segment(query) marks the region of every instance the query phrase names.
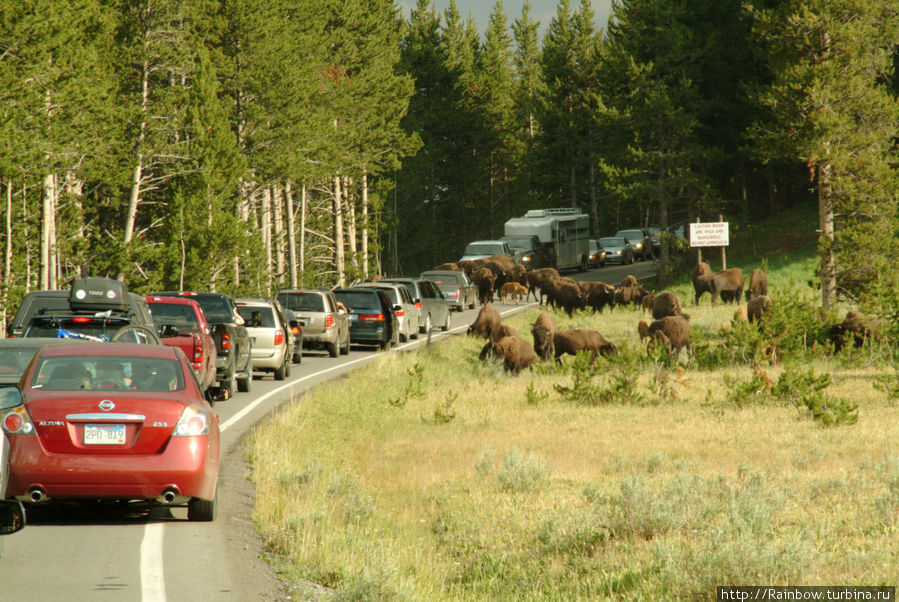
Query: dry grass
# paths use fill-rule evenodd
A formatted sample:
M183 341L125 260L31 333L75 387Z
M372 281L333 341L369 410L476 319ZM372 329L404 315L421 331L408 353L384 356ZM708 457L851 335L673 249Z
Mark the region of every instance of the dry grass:
M258 493L255 520L286 581L311 580L333 588L336 599L491 600L655 599L691 596L711 598L716 584L895 584L899 579L895 538L899 529L899 456L892 455L899 430L899 408L872 385L883 366L824 359L811 364L816 373L832 373L831 395L859 402L859 419L855 425L824 428L792 406L765 395L736 406L723 376L747 381L754 371L748 364L713 370L660 368L643 359L638 386L644 402L587 406L563 399L553 385L571 382L571 357L563 368L542 367L518 377L504 375L499 364L479 364L480 340L459 337L418 353L387 357L290 404L252 433L250 458ZM636 354L638 310L619 310L601 315L555 316L561 327L594 327L621 347ZM709 307L707 300L700 308L688 307L694 326L713 338L733 314L733 306ZM509 321L525 336L538 312L531 310ZM664 396L653 385L660 372L676 383ZM779 365L764 368L774 382L784 368Z

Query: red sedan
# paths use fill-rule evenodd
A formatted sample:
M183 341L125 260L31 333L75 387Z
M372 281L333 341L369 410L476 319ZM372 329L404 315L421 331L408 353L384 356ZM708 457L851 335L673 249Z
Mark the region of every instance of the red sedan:
M200 391L187 358L180 349L163 346L110 343L88 343L77 345L52 345L39 350L18 386L0 390L0 426L10 441L8 496L34 504L52 500L123 500L170 506L187 504L189 521L210 521L214 519L220 440L218 418Z

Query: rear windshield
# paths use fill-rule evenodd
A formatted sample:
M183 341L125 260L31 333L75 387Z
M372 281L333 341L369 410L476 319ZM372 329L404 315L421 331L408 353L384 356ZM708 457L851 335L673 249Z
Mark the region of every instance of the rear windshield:
M230 306L226 299L217 295L198 295L192 298L198 302L203 309L204 313L209 321L215 323L228 323L233 322L233 318Z
M436 284L459 284L461 281L460 276L453 274L426 274L422 277Z
M64 391L89 390L124 390L156 392L183 390L185 385L180 363L176 360L161 358L145 358L114 356L90 356L84 357L67 356L46 358L40 361L32 376L30 384L31 388Z
M317 312L325 312L324 301L322 295L315 293L282 293L277 296L278 300L286 309L293 310L303 310Z
M276 327L276 323L273 310L271 307L241 305L237 305L238 312L245 321L247 327L257 327L272 328Z
M39 348L41 346L28 347L20 346L12 348L4 348L0 349L0 377L15 375L21 376L25 371L25 369Z
M381 308L379 298L375 292L361 291L338 291L334 293L338 300L352 310L374 310L380 312Z
M84 339L105 342L109 341L114 334L123 327L130 325L130 321L123 318L101 318L81 316L57 319L49 318L35 318L23 335L27 338L34 337L69 338Z
M198 331L200 327L193 309L187 305L154 302L150 302L149 307L157 327L161 327L167 325L171 325L177 327L179 331Z

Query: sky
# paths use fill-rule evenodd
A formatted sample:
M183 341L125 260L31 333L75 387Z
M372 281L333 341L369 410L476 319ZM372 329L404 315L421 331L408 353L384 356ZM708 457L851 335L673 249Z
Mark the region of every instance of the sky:
M495 4L495 0L456 0L456 4L461 16L465 21L471 15L482 34L489 22L489 16ZM541 40L547 25L556 13L559 0L530 0L530 12L532 19L541 23L540 31ZM597 27L605 28L611 8L611 0L591 0L596 17ZM503 9L506 15L509 25L521 15L521 10L524 0L503 0ZM416 4L416 0L396 0L397 5L401 7L404 16L408 17L410 11ZM432 0L433 5L441 16L449 5L450 0ZM570 0L571 10L577 10L580 6L580 0Z

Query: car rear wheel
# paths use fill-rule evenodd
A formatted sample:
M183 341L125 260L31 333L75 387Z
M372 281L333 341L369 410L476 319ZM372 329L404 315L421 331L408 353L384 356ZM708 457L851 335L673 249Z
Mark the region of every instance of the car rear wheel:
M347 335L345 342L345 343L340 349L340 354L345 355L349 354L350 348L350 341L348 336Z
M449 330L451 326L451 311L447 311L445 321L441 329L445 332Z
M239 392L250 392L252 379L253 377L252 368L248 365L246 376L237 378L237 388Z
M286 355L281 365L274 370L274 380L279 381L283 381L289 373L288 360Z
M188 503L188 520L195 522L210 522L214 520L216 516L216 500L205 500L198 498L191 498Z
M432 326L431 321L431 316L429 313L426 317L426 319L422 329L421 332L426 333L430 331Z
M234 395L236 391L236 381L235 377L233 373L231 373L226 380L220 382L220 387L222 398L225 400L231 399Z
M333 343L328 343L328 352L330 357L337 357L339 353L339 342L335 340Z

